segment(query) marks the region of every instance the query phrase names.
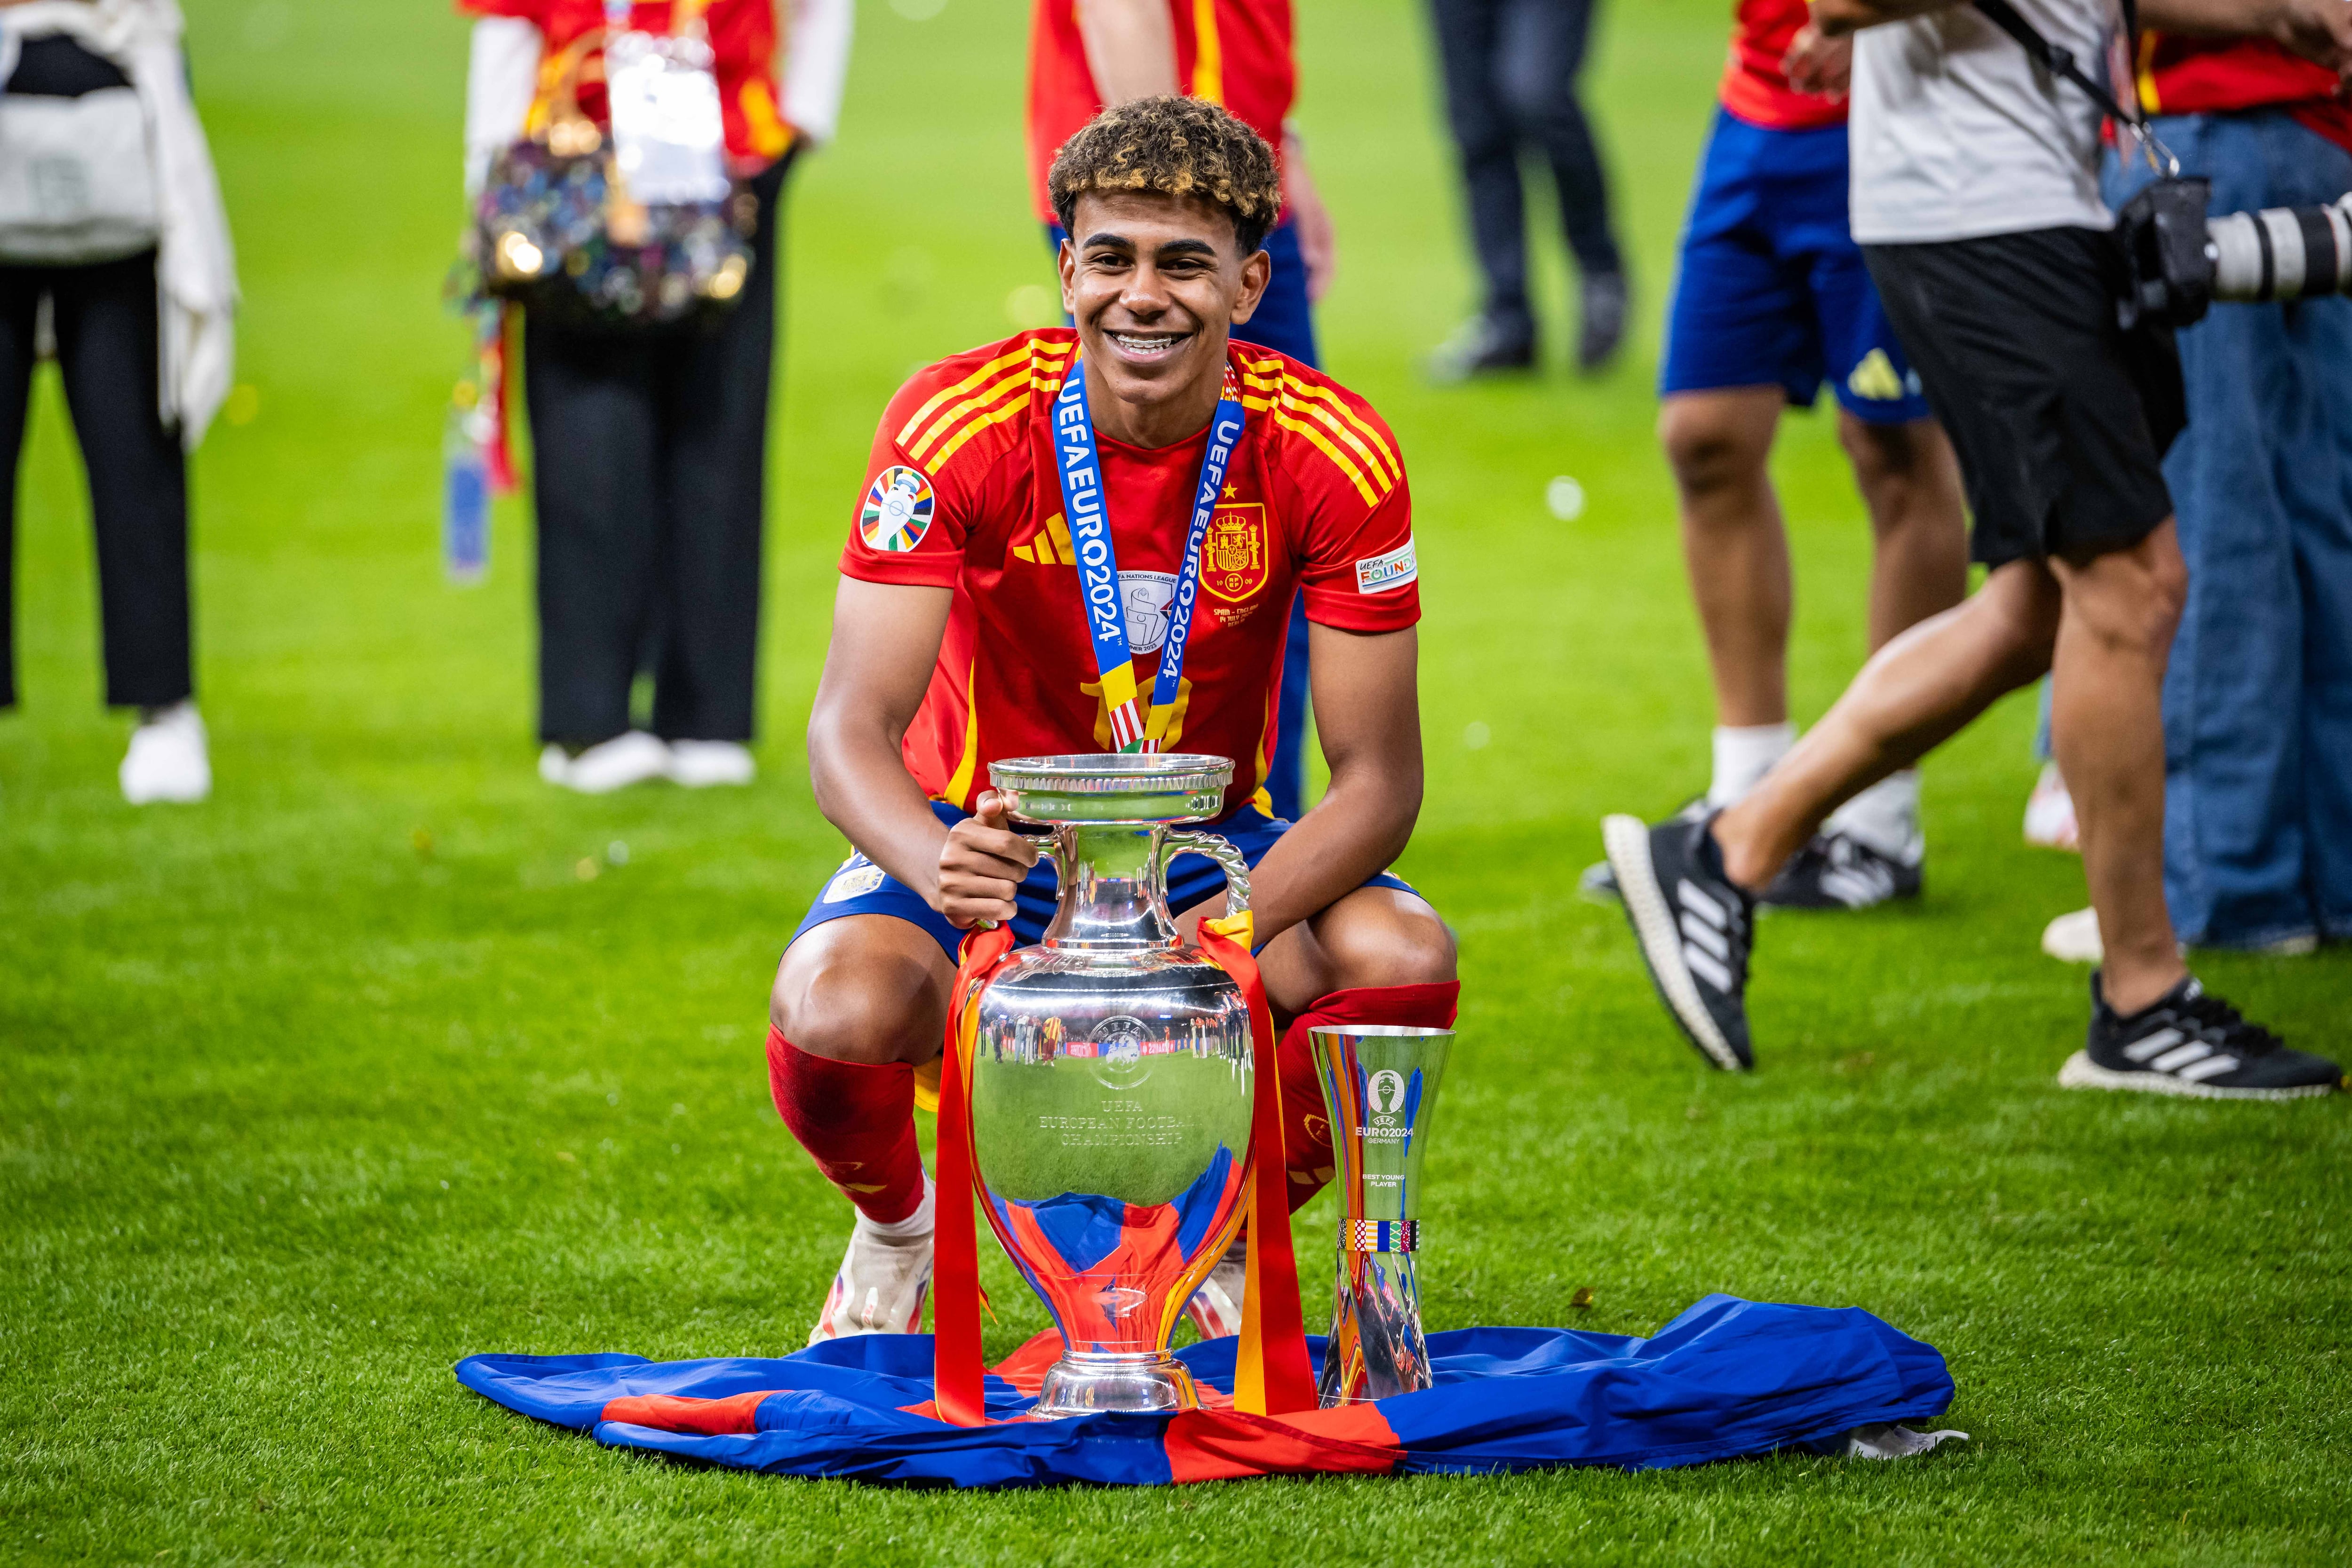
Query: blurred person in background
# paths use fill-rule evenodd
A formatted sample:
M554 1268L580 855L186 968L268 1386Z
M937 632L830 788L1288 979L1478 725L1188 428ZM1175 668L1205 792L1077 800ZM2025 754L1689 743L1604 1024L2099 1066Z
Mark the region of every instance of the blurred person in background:
M1873 653L1903 631L1960 602L1967 590L1966 514L1956 461L1886 317L1850 227L1845 95L1796 91L1781 59L1809 18L1805 0L1740 0L1717 110L1690 203L1661 371L1660 436L1676 480L1685 561L1707 645L1717 710L1710 786L1685 810L1693 818L1739 800L1795 743L1785 684L1792 591L1787 536L1768 467L1783 406L1810 408L1826 378L1838 405L1838 434L1868 510L1875 546L1869 596L1868 645ZM1843 805L1762 894L1761 902L1781 907L1864 908L1921 892L1924 859L1916 768L1894 772ZM1584 873L1587 893L1615 897L1614 878L1604 861Z
M837 115L851 27L849 0L713 0L700 11L713 53L728 169L759 204L752 262L740 303L707 329L599 332L525 318L523 365L538 528L541 773L551 783L593 794L662 777L693 788L751 780L766 453L776 321L779 204L788 165L801 147L830 138ZM466 136L468 196L478 192L492 160L543 112L564 50L607 29L609 9L627 27L667 35L675 21L669 0L607 6L602 0L459 0L475 15ZM580 110L608 129L600 43L591 43L580 77ZM651 732L632 727L631 688L641 667L652 674Z
M2352 936L2352 299L2334 296L2271 305L2220 304L2179 337L2190 423L2164 462L2190 585L2166 677L2165 894L2179 937L2191 945L2293 954ZM2142 41L2138 75L2158 138L2180 160L2183 175L2211 180L2210 214L2334 202L2352 190L2352 109L2336 97L2336 75L2263 39L2215 39L2155 32ZM2145 162L2108 152L2105 173L2107 201L2119 206L2151 179Z
M141 713L118 777L129 802L203 800L212 787L206 735L194 698L186 461L231 388L236 287L230 237L205 139L189 94L181 13L173 0L0 0L0 449L6 453L5 494L0 497L0 708L15 705L12 571L16 477L36 360L55 357L86 471L96 537L107 703Z
M1274 268L1266 290L1237 337L1320 369L1311 306L1328 289L1337 267L1335 228L1308 171L1304 141L1287 120L1296 95L1297 73L1291 0L1036 0L1032 21L1028 136L1033 202L1056 255L1066 239L1047 193L1047 172L1061 144L1104 109L1147 97L1183 94L1224 107L1278 151L1283 198L1280 219L1263 243ZM1303 595L1289 607L1275 747L1265 783L1273 817L1295 821L1306 808L1306 725L1310 698L1307 625ZM1173 582L1157 574L1130 574L1135 581L1122 586L1139 622L1163 621Z
M2126 261L2098 186L2104 105L1959 0L1812 0L1812 23L1792 44L1786 68L1800 87L1838 87L1835 41L1852 34L1852 229L1960 463L1973 516L1972 551L1989 572L1977 594L1895 639L1872 659L1823 720L1740 802L1695 821L1607 820L1603 837L1644 962L1671 1017L1711 1063L1734 1071L1754 1065L1746 1003L1757 898L1838 805L1941 744L2007 692L2053 673L2053 740L2077 809L2085 877L2107 944L2092 982L2086 1040L2057 1073L2062 1087L2277 1102L2333 1092L2342 1075L2336 1062L2297 1051L2202 987L2184 964L2165 903L2162 681L2188 584L2161 458L2186 418L2180 369L2169 329L2117 317ZM2160 26L2260 32L2319 60L2336 76L2352 70L2352 8L2340 0L2142 0L2138 12ZM2012 0L2048 43L2091 67L2116 58L2122 16L2113 0Z
M1462 169L1475 250L1485 285L1484 308L1431 357L1430 371L1442 382L1536 366L1539 334L1529 295L1520 154L1535 152L1550 172L1560 217L1580 277L1580 323L1576 361L1582 371L1598 371L1613 359L1622 342L1629 306L1625 264L1612 226L1607 176L1577 89L1598 0L1432 0L1449 122Z

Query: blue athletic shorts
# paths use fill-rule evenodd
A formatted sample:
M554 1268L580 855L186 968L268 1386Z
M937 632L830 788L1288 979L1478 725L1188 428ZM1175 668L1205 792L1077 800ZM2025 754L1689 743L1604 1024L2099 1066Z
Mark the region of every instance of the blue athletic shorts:
M793 940L827 921L855 915L889 915L908 921L931 934L952 962L964 935L911 890L859 853L853 852L830 878L794 932ZM1056 904L1057 880L1051 862L1041 858L1015 894L1018 914L1012 925L1020 946L1038 943ZM1223 872L1208 857L1189 853L1177 855L1171 864L1167 890L1171 912L1180 915L1225 891ZM1233 842L1254 868L1293 825L1245 805L1205 828ZM1413 893L1409 883L1384 871L1361 884ZM950 828L970 815L945 802L933 801L932 810Z
M1778 384L1791 405L1811 407L1824 379L1843 408L1873 423L1901 423L1932 417L1919 383L1888 321L1849 225L1849 158L1845 127L1785 131L1755 126L1719 108L1699 170L1682 244L1661 374L1662 394Z

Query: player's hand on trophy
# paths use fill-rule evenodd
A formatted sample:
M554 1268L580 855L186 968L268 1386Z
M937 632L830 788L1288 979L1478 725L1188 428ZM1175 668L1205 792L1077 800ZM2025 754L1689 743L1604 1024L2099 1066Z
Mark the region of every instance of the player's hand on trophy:
M954 926L964 930L986 923L1009 923L1016 915L1014 897L1017 887L1037 858L1037 847L1008 827L1008 815L1002 795L987 789L975 800L976 814L952 827L940 851L938 908Z
M1844 97L1850 92L1853 46L1851 36L1831 37L1817 26L1810 24L1800 30L1783 57L1782 68L1791 86L1799 92L1829 97Z

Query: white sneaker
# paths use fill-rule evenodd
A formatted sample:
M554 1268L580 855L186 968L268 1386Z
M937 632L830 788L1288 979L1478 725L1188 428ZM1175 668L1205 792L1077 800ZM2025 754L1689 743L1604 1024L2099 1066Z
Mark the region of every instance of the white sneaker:
M746 745L730 741L679 740L669 743L669 779L684 788L749 785L756 776L756 761Z
M1240 1333L1246 1287L1246 1239L1237 1237L1187 1303L1185 1311L1202 1340L1232 1336Z
M126 801L135 805L160 801L194 802L207 799L212 782L205 727L194 701L188 699L158 713L136 727L119 770L119 783Z
M2088 907L2056 917L2047 925L2041 939L2042 950L2048 956L2064 962L2096 965L2104 961L2104 948L2096 911Z
M2074 801L2054 760L2044 765L2027 803L2023 822L2023 837L2027 845L2079 852L2079 827Z
M867 1333L908 1333L919 1332L923 1308L932 1277L935 1210L935 1185L927 1174L922 1200L915 1212L905 1219L884 1226L858 1214L845 1257L807 1343L814 1345L831 1339Z
M549 783L588 794L601 794L667 776L670 748L656 737L645 732L632 730L569 757L561 746L550 745L541 752L540 774Z

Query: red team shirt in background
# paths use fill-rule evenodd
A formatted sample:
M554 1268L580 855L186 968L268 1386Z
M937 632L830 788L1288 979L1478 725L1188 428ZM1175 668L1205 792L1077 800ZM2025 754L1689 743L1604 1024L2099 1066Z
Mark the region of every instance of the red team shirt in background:
M774 0L710 0L704 14L719 91L727 152L737 166L762 167L784 154L794 135L779 110L778 42ZM604 28L604 0L458 0L461 13L521 18L538 26L544 42L541 98L552 89L544 68L579 37ZM600 125L609 125L599 49L590 51L592 64L578 90L582 111ZM671 0L638 0L632 7L631 26L666 35L673 26Z
M1780 64L1797 33L1810 20L1807 0L1738 0L1730 54L1718 92L1723 107L1747 123L1769 130L1806 131L1843 124L1847 119L1847 99L1800 93L1790 87Z
M840 570L864 581L953 588L951 612L929 687L902 745L907 768L929 795L969 810L993 759L1113 750L1062 503L1050 409L1078 342L1073 330L1029 331L929 366L905 384L883 415ZM1208 532L1182 687L1165 747L1235 759L1224 809L1258 803L1273 741L1289 602L1301 583L1309 621L1360 633L1402 631L1420 619L1409 490L1392 434L1367 403L1319 373L1273 351L1236 342L1227 361L1242 389L1246 424ZM1208 434L1149 451L1097 435L1104 493L1141 690L1150 691ZM1134 609L1136 592L1163 606L1157 623Z
M2263 39L2198 37L2156 33L2143 37L2140 47L2140 88L2144 105L2149 113L2179 114L2236 110L2273 106L2288 108L2304 126L2352 152L2352 109L2333 98L2338 82L2334 73Z
M1224 107L1262 136L1280 155L1283 124L1294 102L1296 80L1290 0L1169 0L1174 32L1178 81L1183 93ZM1061 145L1105 107L1093 81L1076 20L1076 0L1035 0L1031 34L1029 149L1036 214L1045 224L1058 221L1047 194L1047 172Z

